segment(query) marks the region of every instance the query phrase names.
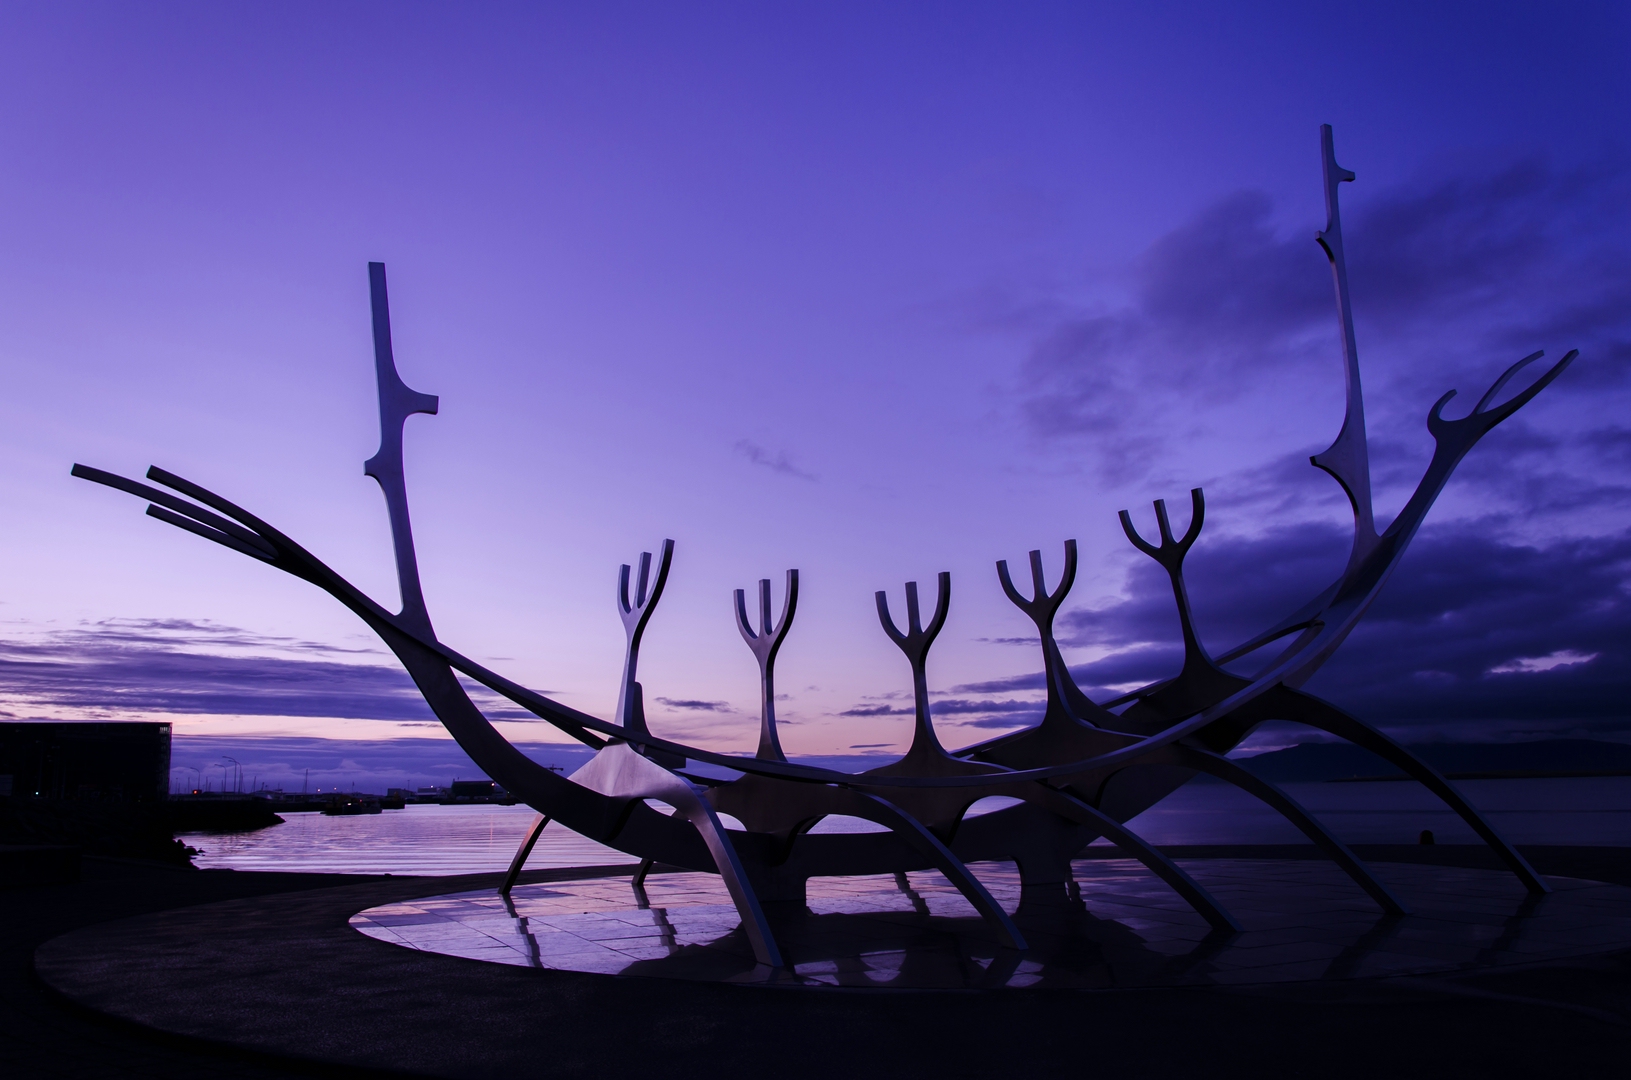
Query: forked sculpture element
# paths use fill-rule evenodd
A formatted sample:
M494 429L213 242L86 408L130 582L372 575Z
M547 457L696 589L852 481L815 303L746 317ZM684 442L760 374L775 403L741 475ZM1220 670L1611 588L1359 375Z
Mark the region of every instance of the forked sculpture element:
M1062 887L1081 848L1103 836L1152 869L1220 932L1238 929L1229 914L1189 875L1123 825L1201 771L1228 781L1269 804L1319 845L1390 915L1406 909L1352 852L1285 793L1224 756L1261 723L1296 721L1365 747L1424 784L1468 822L1533 893L1548 888L1521 857L1442 775L1378 730L1300 688L1345 639L1382 589L1454 468L1481 437L1551 383L1577 355L1572 351L1519 393L1493 404L1510 380L1543 354L1527 356L1502 374L1465 418L1446 420L1447 392L1427 415L1436 451L1413 496L1384 532L1375 528L1361 388L1338 208L1338 185L1355 177L1335 163L1330 127L1321 129L1328 226L1317 236L1334 270L1348 400L1345 423L1331 447L1311 460L1341 483L1353 507L1353 549L1341 577L1279 623L1218 657L1208 654L1192 624L1182 562L1203 528L1204 500L1196 488L1187 531L1175 540L1164 502L1155 502L1160 544L1147 542L1121 514L1128 538L1168 572L1186 651L1178 675L1098 705L1077 687L1054 638L1053 621L1076 575L1077 547L1067 540L1059 585L1048 591L1040 551L1031 552L1032 597L1017 591L1005 561L996 564L1003 591L1038 627L1047 689L1046 711L1038 725L950 752L936 736L926 678L928 652L950 608L950 575L940 573L934 614L923 624L916 582L906 585L906 630L896 627L885 592L876 594L882 628L906 656L913 678L915 720L912 746L902 759L864 774L849 774L787 761L776 732L773 668L796 611L798 572L789 570L782 616L772 624L770 581L760 581L757 624L741 590L734 594L738 627L760 664L761 736L754 756L718 753L661 738L648 729L637 671L639 646L671 570L673 541L664 541L653 582L650 553L641 555L637 580L622 566L616 598L628 641L616 719L604 721L539 695L464 657L436 638L420 588L403 472L402 434L408 414L437 412L437 399L405 387L394 366L383 264L369 264L382 445L364 469L379 482L389 511L403 608L390 613L281 532L213 493L154 466L146 477L168 491L77 464L72 474L146 498L149 514L313 583L357 614L397 656L443 724L482 770L541 813L512 866L506 891L548 819L642 859L642 874L654 861L722 875L758 962L777 968L783 961L761 903L803 900L807 878L938 869L963 893L1005 947L1026 948L1020 931L966 865L976 860L1013 860L1025 886ZM501 736L462 689L458 675L473 679L598 751L569 779L533 761ZM811 834L811 827L828 815L863 817L888 829L865 834ZM1277 643L1281 650L1250 678L1221 666ZM688 761L722 766L741 775L722 781L686 772ZM968 817L970 805L992 795L1018 800L1004 810ZM741 821L741 830L724 827L722 812Z

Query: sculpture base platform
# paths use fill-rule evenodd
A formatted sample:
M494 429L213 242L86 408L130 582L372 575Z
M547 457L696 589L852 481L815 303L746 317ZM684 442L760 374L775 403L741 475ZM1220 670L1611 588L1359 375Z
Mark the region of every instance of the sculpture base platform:
M380 905L352 916L350 925L370 938L413 949L513 966L602 974L787 986L933 990L1047 988L1094 989L1324 980L1432 973L1554 960L1631 945L1631 889L1559 878L1551 896L1530 897L1508 873L1434 866L1386 865L1378 871L1412 910L1410 917L1389 919L1333 865L1317 862L1205 859L1185 867L1238 918L1245 932L1222 938L1158 880L1132 860L1078 861L1072 886L1022 888L1012 865L976 864L976 873L1019 925L1030 946L1024 953L1000 947L965 899L937 872L811 880L806 904L772 904L766 910L789 966L778 971L758 966L719 878L695 873L652 875L641 890L613 878L519 886L507 900L491 890L451 893Z
M1222 965L1245 936L1190 964L1188 979L1216 984L1077 990L912 991L784 990L735 983L623 977L486 962L383 943L348 923L363 910L423 900L428 894L493 893L501 874L294 884L277 875L162 872L169 907L118 919L122 895L152 909L155 883L124 878L56 889L1 892L16 937L10 1002L25 1004L36 985L69 1007L17 1011L6 1051L28 1075L178 1075L224 1071L236 1076L432 1076L466 1080L644 1076L709 1077L769 1068L790 1080L945 1075L1075 1075L1085 1068L1131 1075L1299 1075L1312 1071L1333 1078L1618 1074L1624 1068L1631 889L1584 880L1594 876L1631 886L1631 851L1559 847L1526 851L1558 891L1528 909L1508 877L1461 870L1496 865L1486 849L1408 846L1360 850L1419 913L1388 928L1352 885L1330 875L1311 847L1173 850L1169 853L1233 904L1259 942L1256 975L1229 975ZM1078 873L1087 914L1134 949L1155 950L1157 921L1174 928L1169 949L1200 951L1204 928L1123 863L1092 859ZM522 881L570 891L593 885L626 911L631 865L527 872ZM1334 902L1273 932L1253 912L1291 909L1273 896L1304 881L1330 884ZM1338 937L1310 962L1330 978L1265 982L1310 935L1304 926L1324 926ZM1423 955L1425 937L1473 968L1392 979L1340 977L1417 968L1390 958ZM921 935L958 934L933 913L933 887L912 885L931 907ZM26 927L76 920L83 926L41 942ZM1112 919L1107 892L1146 898ZM851 950L880 969L881 948ZM681 876L654 875L647 887L675 884ZM35 979L18 976L32 953ZM999 867L976 867L996 885ZM1026 908L1026 932L1042 942ZM68 1059L102 1063L74 1071Z

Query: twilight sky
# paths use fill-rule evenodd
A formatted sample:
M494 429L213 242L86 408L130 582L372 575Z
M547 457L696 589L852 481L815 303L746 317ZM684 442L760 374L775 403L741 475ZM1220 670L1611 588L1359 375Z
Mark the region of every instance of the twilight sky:
M1577 365L1467 460L1377 610L1310 688L1408 738L1493 739L1560 733L1630 740L1631 394L1631 18L1612 4L1299 4L430 5L4 4L0 38L0 709L12 716L168 718L182 735L370 743L438 735L426 709L353 617L310 587L141 516L141 503L67 477L74 460L133 475L159 463L263 515L388 605L396 601L383 501L360 467L377 445L365 263L388 263L398 368L443 410L408 424L409 485L426 593L440 636L459 649L580 709L610 713L623 640L611 603L618 565L674 537L675 575L647 636L641 671L654 729L724 750L755 745L756 670L732 623L730 590L801 569L801 609L779 664L785 744L795 755L903 748L908 668L878 628L871 593L953 572L952 614L929 662L943 741L960 745L1034 716L1039 662L1024 619L1000 594L992 564L1079 538L1084 563L1060 632L1083 683L1100 696L1176 670L1176 624L1164 586L1121 536L1115 513L1207 488L1208 523L1190 566L1201 629L1218 652L1290 609L1341 570L1349 518L1336 484L1307 464L1341 423L1340 351L1322 227L1317 125L1335 125L1353 288L1381 520L1400 507L1431 451L1423 419L1440 392L1458 387L1463 410L1507 364L1534 350L1582 350ZM501 709L517 741L551 741L554 732Z

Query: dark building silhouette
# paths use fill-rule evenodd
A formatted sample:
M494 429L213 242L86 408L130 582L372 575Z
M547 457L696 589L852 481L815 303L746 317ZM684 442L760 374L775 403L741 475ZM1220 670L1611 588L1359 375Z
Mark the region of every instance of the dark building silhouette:
M171 749L171 724L141 722L82 723L0 722L0 794L14 797L117 802L163 802L168 796Z

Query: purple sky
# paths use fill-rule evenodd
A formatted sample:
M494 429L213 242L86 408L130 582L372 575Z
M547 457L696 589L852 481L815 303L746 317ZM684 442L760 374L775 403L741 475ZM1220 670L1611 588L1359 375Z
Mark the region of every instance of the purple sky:
M430 5L7 4L0 12L0 429L6 513L0 523L0 707L12 715L171 718L181 733L374 740L433 734L428 715L354 619L312 588L146 519L133 501L67 478L75 459L135 476L153 462L207 485L273 522L387 604L395 597L383 501L360 467L377 446L365 263L388 263L398 364L409 386L441 396L442 414L408 424L409 483L427 599L442 638L521 681L604 716L614 705L623 633L611 606L617 565L673 536L679 553L641 664L654 729L722 749L755 745L756 673L729 614L730 590L801 568L801 610L780 662L785 746L804 755L903 746L909 673L876 624L872 591L953 572L953 613L929 663L944 741L964 744L1034 713L1036 655L991 566L1078 537L1084 562L1061 635L1095 693L1172 672L1176 626L1165 591L1121 536L1114 513L1206 486L1209 514L1191 577L1202 630L1220 651L1323 585L1343 565L1346 503L1305 458L1331 441L1342 412L1335 312L1323 254L1317 125L1335 125L1351 269L1382 519L1397 509L1427 459L1426 408L1449 387L1472 395L1524 353L1583 351L1564 378L1473 452L1374 615L1311 688L1409 737L1502 738L1550 731L1630 739L1626 571L1631 555L1631 223L1631 23L1618 5L1089 4Z

